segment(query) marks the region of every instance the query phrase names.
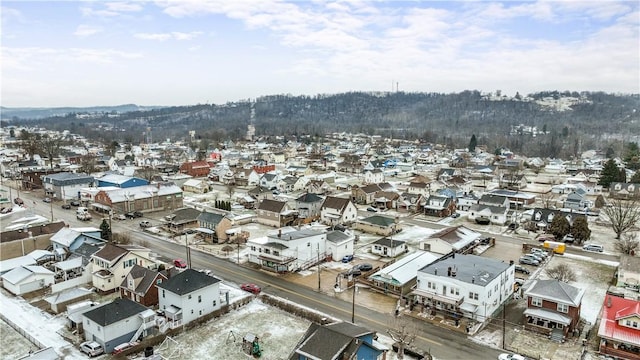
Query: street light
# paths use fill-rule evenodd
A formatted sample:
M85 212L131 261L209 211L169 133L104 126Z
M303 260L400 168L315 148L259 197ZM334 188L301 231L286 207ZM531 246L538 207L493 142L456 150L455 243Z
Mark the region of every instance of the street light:
M351 323L354 324L355 322L355 297L358 286L356 281L354 278L354 285L352 295L352 310ZM351 274L350 277L352 276Z

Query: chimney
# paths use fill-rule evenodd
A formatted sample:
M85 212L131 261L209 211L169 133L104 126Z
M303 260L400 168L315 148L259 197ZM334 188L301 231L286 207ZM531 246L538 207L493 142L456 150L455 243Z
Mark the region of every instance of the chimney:
M437 275L438 270L436 267L434 270L434 275Z
M280 228L278 231L278 236L277 234L278 238L281 238L282 233Z
M456 255L455 250L452 254L452 258L455 259L455 253Z
M450 267L448 267L448 276L451 277L452 275L452 268Z
M512 265L514 265L514 260L510 260L509 264Z
M471 281L473 285L475 282L475 276L472 276L472 277Z

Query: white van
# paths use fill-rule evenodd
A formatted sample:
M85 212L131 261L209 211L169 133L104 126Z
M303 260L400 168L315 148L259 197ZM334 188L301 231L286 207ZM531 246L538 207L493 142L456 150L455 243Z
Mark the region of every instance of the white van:
M599 252L603 252L604 249L602 245L594 244L586 244L583 246L583 250L588 251Z
M88 208L86 207L78 207L76 213L77 215L86 214L88 213Z

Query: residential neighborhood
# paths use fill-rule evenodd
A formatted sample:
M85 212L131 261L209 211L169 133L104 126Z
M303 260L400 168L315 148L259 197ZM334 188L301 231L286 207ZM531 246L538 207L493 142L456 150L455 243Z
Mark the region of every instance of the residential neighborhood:
M65 154L52 159L29 157L2 128L3 147L0 151L3 201L0 266L3 303L22 299L34 308L66 319L60 332L77 354L136 354L154 348L159 354L187 339L190 334L233 315L242 308L258 306L294 314L302 320L285 350L288 357L277 357L262 334L219 330L210 337L236 337L238 354L292 359L331 358L394 359L400 346L409 358L447 359L456 351L406 340L412 337L438 340L418 329L426 327L437 333L446 329L463 341L494 351L500 349L532 358L573 359L599 355L640 360L639 287L637 183L612 182L606 187L599 184L608 159L594 150L585 158L563 162L560 170L546 171L544 165L524 166L535 161L504 149L498 156L479 149L453 149L374 138L359 134L329 134L321 143L325 152L321 165L316 164L309 145L293 141L277 144L262 143L258 157L252 142L228 143L200 161L197 153L181 142L146 143L117 149L125 164L105 154L99 145L67 146ZM294 304L290 298L303 289L317 294L300 301L339 301L344 307L341 317L305 310L317 303ZM38 340L39 334L30 334L27 342L59 359L66 358L62 348ZM78 158L92 155L104 160L87 173ZM19 332L21 321L2 311L2 321ZM621 210L635 216L635 223L625 224L614 215ZM372 311L392 325L382 328L364 311ZM414 331L405 338L397 335L408 323ZM634 172L618 162L618 168L634 179ZM92 215L87 222L75 217L80 211ZM463 167L457 161L462 155L474 165ZM537 345L519 346L523 336ZM178 170L171 176L162 171L170 167ZM557 158L547 164L558 166Z

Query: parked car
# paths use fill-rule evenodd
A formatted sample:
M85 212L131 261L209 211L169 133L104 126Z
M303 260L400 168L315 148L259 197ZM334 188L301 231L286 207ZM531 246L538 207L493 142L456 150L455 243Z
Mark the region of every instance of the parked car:
M151 223L149 221L145 220L139 223L139 226L142 228L146 228L151 227Z
M525 274L530 274L530 271L526 268L522 266L519 265L515 265L515 271L518 272Z
M175 267L180 268L187 268L187 264L185 260L181 259L174 259L173 263Z
M354 266L354 268L360 269L358 270L365 272L370 271L374 268L373 267L371 264L367 263L362 263Z
M94 341L87 341L80 344L80 350L84 353L91 357L93 357L101 354L104 353L102 346L98 343Z
M525 254L528 256L533 258L537 260L541 263L544 262L545 258L541 255L537 253L531 252L533 253Z
M458 212L454 213L450 216L455 219L456 218L460 217L460 213L456 213Z
M52 201L50 197L45 197L44 199L43 197L43 202L47 203L51 203L51 201Z
M67 209L65 210L71 209L71 205L69 204L63 204L61 205L62 209Z
M119 220L125 220L128 218L124 215L126 214L117 214L113 216L114 219Z
M363 273L358 268L354 266L353 268L348 271L342 274L344 278L349 278L350 276L355 277L359 276Z
M252 283L243 283L245 284L241 284L240 288L245 291L252 293L256 295L260 293L261 292L261 288L257 285Z
M568 234L563 237L563 241L566 243L570 243L570 244L574 243L575 239L573 235L572 234Z
M602 245L594 244L586 244L583 246L583 250L587 251L598 252L603 252L604 250L603 246Z
M345 263L351 262L354 258L354 256L352 255L346 255L342 258L342 262Z
M138 211L134 211L133 214L135 218L139 218L144 216L144 214L142 212Z
M126 350L135 346L139 344L138 342L126 342L115 347L113 351L112 352L113 355L116 355L121 353Z
M519 263L522 264L537 266L540 264L539 261L531 257L529 257L523 256L519 258Z
M503 353L498 356L498 360L526 360L526 358L520 355L516 354Z
M377 212L378 210L376 208L372 207L368 207L366 210L369 212Z
M7 208L3 208L0 210L0 214L6 214L12 212L13 208L11 207L5 207Z
M545 258L549 256L549 252L543 249L539 248L531 248L531 253L539 254Z
M73 206L77 207L80 206L80 202L76 200L74 200L70 202L70 205Z
M24 201L20 198L15 197L14 202L15 204L20 206L24 205Z
M556 241L555 237L552 235L546 234L545 235L541 235L536 239L540 242L551 241Z

